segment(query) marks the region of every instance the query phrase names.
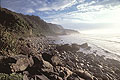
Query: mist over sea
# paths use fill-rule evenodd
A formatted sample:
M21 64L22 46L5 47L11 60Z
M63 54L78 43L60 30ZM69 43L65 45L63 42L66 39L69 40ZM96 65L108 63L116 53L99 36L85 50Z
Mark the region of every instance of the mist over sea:
M71 35L59 36L59 38L57 38L56 43L60 43L58 44L62 43L63 44L70 43L68 44L75 43L79 44L88 43L88 45L92 47L92 51L98 50L97 51L99 55L105 55L107 55L105 56L113 58L117 60L120 58L117 56L120 56L120 35L118 34L73 34ZM89 50L88 53L90 53Z

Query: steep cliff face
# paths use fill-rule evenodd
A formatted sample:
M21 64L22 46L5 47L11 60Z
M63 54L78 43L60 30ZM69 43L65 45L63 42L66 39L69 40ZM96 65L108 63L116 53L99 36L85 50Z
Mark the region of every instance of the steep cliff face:
M51 31L58 35L62 35L73 34L78 34L80 32L73 30L69 29L65 29L60 25L49 23L48 22L48 26L49 26Z
M33 16L28 15L24 15L20 14L20 16L24 18L24 20L26 20L28 24L29 24L33 31L33 34L38 35L39 34L43 34L45 35L52 34L50 35L54 34L50 29L50 28L46 22L44 20L40 19L40 17L32 15Z
M64 28L60 25L49 23L48 24L48 25L51 31L58 35L66 34L64 32Z
M0 23L6 31L13 32L17 34L21 34L24 35L22 34L26 35L29 31L31 28L27 22L21 17L16 13L11 11L4 8L0 8Z

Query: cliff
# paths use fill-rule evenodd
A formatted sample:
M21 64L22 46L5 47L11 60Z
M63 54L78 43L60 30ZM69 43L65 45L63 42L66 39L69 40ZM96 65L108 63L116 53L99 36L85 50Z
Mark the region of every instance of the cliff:
M20 33L21 35L21 32L23 36L23 34L25 35L29 35L29 34L32 30L33 35L38 35L42 34L47 35L56 35L67 34L69 31L72 32L72 30L66 30L60 25L49 23L46 22L39 17L38 16L30 15L25 15L18 13L13 12L4 8L0 8L0 16L1 14L0 19L1 17L0 22L0 24L3 26L8 30L16 33Z

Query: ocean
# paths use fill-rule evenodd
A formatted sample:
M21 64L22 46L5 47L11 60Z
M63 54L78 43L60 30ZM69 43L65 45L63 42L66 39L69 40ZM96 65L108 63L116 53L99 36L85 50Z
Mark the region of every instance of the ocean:
M71 35L66 35L57 37L56 42L58 44L62 44L60 43L64 44L68 44L66 43L70 44L75 43L79 44L88 43L88 45L92 47L91 51L87 51L86 53L92 53L92 52L97 50L97 53L100 55L105 55L107 57L115 59L120 61L120 35L118 34L95 34L97 35L93 34L73 34ZM87 50L83 50L81 51L85 51Z

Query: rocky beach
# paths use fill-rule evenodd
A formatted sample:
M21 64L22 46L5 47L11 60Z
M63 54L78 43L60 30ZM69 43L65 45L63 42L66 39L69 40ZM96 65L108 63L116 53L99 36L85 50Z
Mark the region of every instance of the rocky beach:
M120 62L116 60L107 58L104 57L106 56L100 56L94 53L92 54L88 54L81 52L79 52L79 49L82 48L89 50L90 48L87 43L81 44L82 45L74 44L55 44L51 43L51 41L46 38L48 37L33 37L25 39L23 38L18 40L24 41L27 43L23 46L21 46L22 52L18 55L12 56L14 55L5 56L1 55L0 58L0 80L43 80L120 80Z

